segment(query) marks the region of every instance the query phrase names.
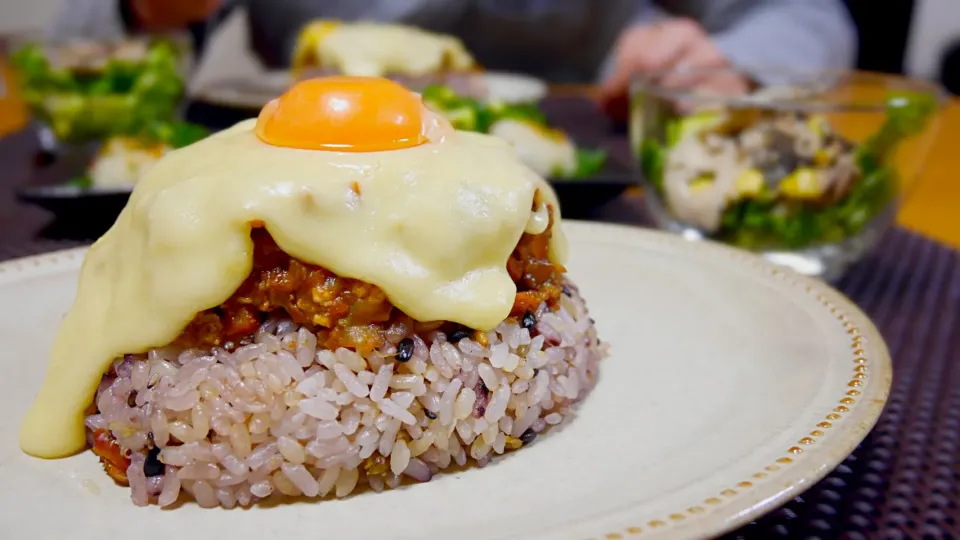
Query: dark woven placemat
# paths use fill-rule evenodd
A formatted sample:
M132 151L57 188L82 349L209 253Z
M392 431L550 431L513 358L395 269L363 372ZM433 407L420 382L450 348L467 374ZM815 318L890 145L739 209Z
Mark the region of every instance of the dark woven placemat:
M894 360L895 375L889 402L875 429L849 458L825 479L792 502L726 537L741 539L795 538L820 539L908 538L923 539L960 538L960 360L960 253L902 229L888 234L880 250L853 269L838 286L873 318L886 340ZM19 245L0 245L0 260L79 245L74 242L45 241Z
M889 401L876 427L855 452L828 477L790 503L728 537L745 539L790 538L856 539L869 538L960 538L960 331L960 252L900 229L888 234L880 250L853 269L838 286L873 319L887 343L894 362L894 379Z

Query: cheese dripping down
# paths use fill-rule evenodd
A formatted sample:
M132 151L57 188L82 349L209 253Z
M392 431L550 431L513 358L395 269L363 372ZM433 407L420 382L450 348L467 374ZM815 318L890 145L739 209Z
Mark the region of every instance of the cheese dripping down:
M445 120L423 108L425 143L398 150L352 153L268 145L255 134L256 120L248 120L188 147L167 154L141 178L114 226L89 249L81 268L76 297L55 338L42 388L20 427L20 444L25 453L44 458L64 457L85 448L84 416L101 378L115 358L170 344L197 313L218 305L230 297L248 275L252 264L251 224L262 224L285 252L298 259L379 286L398 309L421 321L446 320L483 330L492 329L509 314L517 290L505 267L523 232L542 233L549 220L548 205L555 218L549 257L560 265L566 261L566 241L561 231L559 205L551 186L519 161L508 143L486 135L454 131Z

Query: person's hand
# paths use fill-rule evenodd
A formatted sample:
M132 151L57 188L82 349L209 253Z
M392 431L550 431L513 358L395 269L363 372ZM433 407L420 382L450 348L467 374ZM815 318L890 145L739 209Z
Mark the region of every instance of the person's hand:
M746 78L730 72L718 71L711 73L709 68L721 68L729 66L729 62L710 37L698 23L689 19L675 18L649 25L642 25L629 28L622 33L615 47L613 72L601 87L601 100L609 113L616 117L626 117L628 87L632 75L639 73L647 73L698 67L701 71L687 74L674 72L659 78L658 84L665 88L708 89L726 93L742 93L748 90L749 82Z
M222 5L222 0L128 0L132 12L139 26L149 30L159 30L180 29L191 23L202 21L210 17Z

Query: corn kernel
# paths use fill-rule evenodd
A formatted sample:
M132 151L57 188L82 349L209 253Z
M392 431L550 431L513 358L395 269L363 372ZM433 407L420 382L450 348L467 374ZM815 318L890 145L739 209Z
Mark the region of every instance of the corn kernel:
M819 137L823 135L823 131L826 124L826 119L819 115L813 115L808 119L807 124L808 128Z
M829 152L825 149L818 149L814 155L813 160L816 165L820 167L824 167L829 166L831 160L831 156Z
M782 181L779 188L781 192L791 198L804 199L814 199L819 198L822 194L822 189L818 180L817 174L814 170L806 168L799 168Z
M693 180L689 185L690 192L695 194L703 191L707 189L713 185L713 178L705 175L706 176L701 176Z
M756 196L762 191L764 184L764 179L763 175L759 170L751 168L741 172L738 176L735 182L735 186L738 193L742 196Z

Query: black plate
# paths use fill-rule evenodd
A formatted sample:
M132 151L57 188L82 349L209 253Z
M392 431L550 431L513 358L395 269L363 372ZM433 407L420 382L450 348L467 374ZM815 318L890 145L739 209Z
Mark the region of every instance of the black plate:
M616 161L612 156L608 156L604 169L594 176L583 178L552 178L548 180L556 192L561 206L563 216L569 218L586 219L594 209L618 197L628 188L636 184L636 180L630 169Z
M111 189L93 188L82 188L70 185L28 185L17 188L16 195L19 200L47 209L54 214L55 221L44 231L44 235L57 238L90 239L99 237L113 224L128 200L131 190L122 188Z

